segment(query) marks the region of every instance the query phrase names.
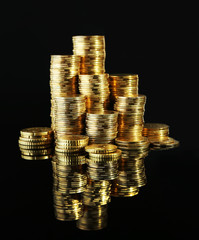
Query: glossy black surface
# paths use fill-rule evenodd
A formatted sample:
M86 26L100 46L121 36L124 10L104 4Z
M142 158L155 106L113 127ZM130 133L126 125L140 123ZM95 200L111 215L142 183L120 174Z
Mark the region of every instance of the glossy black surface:
M131 5L115 3L109 6L101 4L93 10L91 5L81 2L77 4L76 1L63 5L59 3L47 4L28 2L26 4L17 2L13 3L8 2L3 15L3 25L1 29L3 53L0 57L3 61L1 80L2 97L1 118L1 199L2 236L8 240L10 235L14 239L43 239L96 238L101 239L107 236L114 238L165 239L196 239L198 235L198 176L199 158L198 135L198 65L198 18L193 5L186 4L182 5L154 5L150 2L146 5L135 3ZM145 94L147 98L145 117L145 122L161 122L170 125L170 136L179 140L181 144L179 148L171 150L158 152L151 152L145 161L147 180L147 185L141 188L139 194L132 198L113 198L108 207L108 228L95 232L87 232L77 229L74 222L60 222L54 219L52 196L52 173L50 161L26 161L21 159L17 141L20 129L27 127L40 126L50 126L50 97L49 76L50 54L72 54L72 35L100 34L105 35L107 56L106 61L106 69L108 73L125 72L139 73L139 93Z

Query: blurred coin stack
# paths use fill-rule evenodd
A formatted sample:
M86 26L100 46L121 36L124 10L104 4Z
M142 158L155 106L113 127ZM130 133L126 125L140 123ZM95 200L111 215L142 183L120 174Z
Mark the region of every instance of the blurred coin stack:
M114 146L112 151L109 151L103 152L103 148L108 149L108 147L102 147L102 151L95 151L95 148L86 148L86 151L88 151L89 157L87 160L88 167L87 170L89 178L93 180L112 180L116 178L117 178L118 172L118 162L121 157L121 150L118 149Z
M96 36L74 36L72 37L73 45L73 53L75 56L79 56L81 57L80 70L80 74L94 75L103 74L105 73L105 59L106 55L105 46L105 40L104 36L94 35Z
M137 74L112 74L109 76L109 80L110 92L111 92L110 97L112 105L113 106L118 96L133 97L137 97L138 95L138 84L139 78Z
M87 112L86 115L86 133L89 137L89 142L90 144L94 143L99 144L113 143L115 138L117 137L117 129L118 125L117 121L118 117L118 112L114 111L106 110L108 111L91 112Z
M169 136L169 126L165 124L159 123L145 123L144 125L143 132L143 136L147 137L151 145L151 149L156 150L160 150L173 148L179 146L179 141L176 140L170 137Z
M85 166L86 160L85 151L85 147L88 143L88 136L80 135L66 135L57 139L56 138L55 154L52 161L54 185L53 189L54 197L54 203L55 215L58 220L66 221L77 220L82 216L83 212L83 208L82 199L80 194L84 191L87 183L87 178Z
M51 128L45 127L34 127L32 128L26 128L21 130L20 132L20 136L18 141L20 150L21 152L21 156L23 159L30 160L40 160L52 158L53 150L53 142L54 144L53 132Z
M93 207L84 205L84 211L83 216L79 219L78 220L76 225L77 227L78 228L82 230L99 230L105 228L107 225L107 221L108 217L107 212L107 205L100 205Z
M70 95L66 97L55 97L54 100L54 115L53 119L54 125L55 138L57 138L70 134L76 134L74 135L82 134L84 133L85 115L86 106L85 97L79 94L75 94L70 96Z
M139 190L139 188L145 185L146 185L146 179L144 162L144 158L148 155L149 147L149 143L147 139L143 137L143 140L136 142L130 141L132 140L122 139L117 139L115 140L116 144L121 151L122 149L122 154L121 158L119 162L118 171L118 175L117 179L113 180L112 185L112 190L111 194L112 196L123 197L130 197L138 194Z
M142 133L144 121L144 113L145 109L146 97L145 95L139 95L136 97L128 97L118 96L114 105L114 110L119 112L118 113L118 137L127 138L131 138L131 140L139 141L142 137Z
M79 73L80 65L80 58L79 56L69 55L51 55L50 74L50 78L51 100L51 126L54 131L54 119L55 115L54 108L54 98L57 97L65 97L69 95L70 94L74 94L78 93L78 85L77 78Z
M98 75L79 75L79 89L80 93L86 97L86 105L87 111L98 110L103 110L108 109L109 105L109 95L110 95L108 79L109 74L100 74Z

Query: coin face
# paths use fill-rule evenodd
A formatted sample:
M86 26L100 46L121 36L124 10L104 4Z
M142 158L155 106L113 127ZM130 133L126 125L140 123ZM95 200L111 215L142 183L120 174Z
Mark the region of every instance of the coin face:
M35 136L48 135L53 133L52 129L48 127L33 127L31 128L27 128L23 129L20 131L21 135L22 136L26 136L28 135L33 136L31 135Z
M144 126L144 128L151 129L158 129L156 130L161 129L167 129L170 127L166 124L158 123L145 123Z

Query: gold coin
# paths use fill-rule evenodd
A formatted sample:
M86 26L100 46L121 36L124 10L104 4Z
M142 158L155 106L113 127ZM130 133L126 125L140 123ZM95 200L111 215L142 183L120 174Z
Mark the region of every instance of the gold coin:
M52 157L52 155L38 156L30 156L21 154L21 157L26 160L40 160L51 159Z
M20 132L22 137L31 136L36 136L49 135L53 134L53 132L51 128L47 127L35 127L31 128L26 128L21 130Z
M92 144L88 146L86 146L85 151L91 153L111 153L116 151L117 150L117 146L112 144Z

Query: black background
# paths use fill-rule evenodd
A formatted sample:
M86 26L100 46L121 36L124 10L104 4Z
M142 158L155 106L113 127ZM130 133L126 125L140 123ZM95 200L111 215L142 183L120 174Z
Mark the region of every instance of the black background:
M162 239L181 239L195 236L198 232L198 198L197 194L198 184L199 149L198 132L198 50L199 46L198 17L195 6L185 4L177 5L162 2L158 4L114 1L114 3L92 2L42 2L31 1L23 2L7 2L4 6L1 22L2 46L1 56L2 64L1 85L2 155L2 197L1 212L6 228L6 234L13 234L15 239L65 239L69 237L104 237L108 235L112 237L132 237ZM84 232L75 228L75 222L60 223L54 219L52 201L52 179L51 166L49 162L29 162L21 159L17 143L20 129L27 127L40 126L50 126L50 97L49 76L50 54L72 54L72 35L105 35L106 43L106 73L139 73L139 92L147 96L145 116L145 122L161 122L170 125L170 135L181 142L180 148L167 151L157 152L151 152L146 160L147 185L140 189L139 195L133 198L113 198L109 206L109 221L108 228L97 232Z

